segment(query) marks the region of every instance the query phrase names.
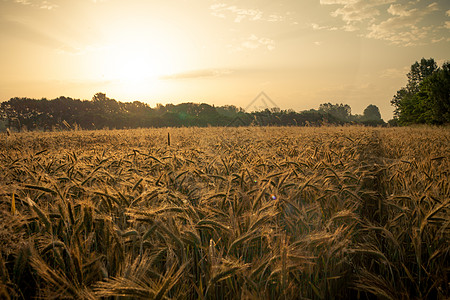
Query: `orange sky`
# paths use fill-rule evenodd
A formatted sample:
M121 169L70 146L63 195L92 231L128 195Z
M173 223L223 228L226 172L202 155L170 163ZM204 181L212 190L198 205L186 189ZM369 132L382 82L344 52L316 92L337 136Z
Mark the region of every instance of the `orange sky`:
M0 100L5 101L12 97L53 98L60 96L89 99L97 92L103 92L119 101L144 101L153 106L157 103L203 102L218 105L233 104L245 108L259 92L265 91L280 108L300 111L318 107L320 103L329 102L350 104L353 113L361 113L368 104L376 104L386 121L392 117L392 108L389 102L396 91L406 84L406 74L411 64L423 57L435 59L440 65L450 58L450 1L333 0L301 1L242 0L238 1L188 0L147 1L141 0L58 0L0 0Z

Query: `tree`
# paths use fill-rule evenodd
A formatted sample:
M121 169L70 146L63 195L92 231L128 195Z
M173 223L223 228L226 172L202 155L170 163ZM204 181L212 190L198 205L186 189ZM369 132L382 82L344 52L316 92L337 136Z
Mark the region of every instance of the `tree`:
M411 66L411 70L407 75L408 79L407 90L412 93L417 93L420 87L419 87L423 80L429 76L431 76L434 72L438 70L438 66L437 65L433 58L428 59L422 58L419 64L417 61Z
M416 112L418 119L417 118L418 123L435 124L437 125L446 123L450 123L450 63L443 63L443 67L426 78L420 85L418 91L415 95L414 99L416 107L415 113Z
M449 67L449 63L444 63L441 69L432 58L428 59L422 58L420 62L416 62L412 65L409 73L407 74L408 80L406 87L402 87L394 96L390 103L395 107L394 116L400 125L404 125L420 123L435 124L441 124L450 122L449 115Z
M349 105L345 104L338 104L324 103L319 105L319 111L329 114L337 119L341 121L348 121L351 115L351 108Z
M377 121L382 120L380 112L378 107L374 105L370 104L365 109L363 113L363 120L366 121L370 120Z

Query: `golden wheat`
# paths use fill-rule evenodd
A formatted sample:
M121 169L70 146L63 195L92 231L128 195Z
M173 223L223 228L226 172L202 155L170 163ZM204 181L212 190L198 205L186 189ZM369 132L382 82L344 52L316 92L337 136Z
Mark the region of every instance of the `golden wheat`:
M450 130L443 128L373 128L355 127L287 128L251 127L247 128L187 128L169 129L151 129L104 131L74 131L43 133L16 133L0 141L0 209L2 220L0 231L0 296L7 298L68 298L87 299L123 297L130 298L237 299L246 298L273 299L388 298L392 299L427 298L445 299L450 296L448 282L450 239L450 192L449 169Z

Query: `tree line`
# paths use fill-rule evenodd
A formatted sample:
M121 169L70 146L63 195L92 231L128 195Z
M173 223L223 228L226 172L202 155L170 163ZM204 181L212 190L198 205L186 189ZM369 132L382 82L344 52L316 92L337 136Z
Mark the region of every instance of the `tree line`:
M84 100L61 97L51 100L46 99L14 98L0 104L0 130L10 129L19 131L25 129L31 130L84 129L168 127L195 126L248 126L252 125L293 126L316 126L326 124L342 125L347 124L361 124L374 126L387 125L382 119L378 107L370 104L361 115L352 115L350 105L326 103L320 104L319 108L299 112L274 108L251 112L247 112L233 105L213 106L204 103L160 104L153 108L142 102L121 102L109 98L103 93L96 93L91 100ZM450 123L450 63L446 62L439 68L433 58L428 59L422 58L420 62L415 62L407 75L408 81L406 86L401 88L392 98L391 103L394 107L394 119L388 121L390 125L430 124L437 125Z
M327 103L321 104L317 110L313 109L300 112L275 108L252 112L246 112L242 109L232 105L214 106L203 103L184 103L176 105L172 104L158 104L153 108L147 104L139 101L129 102L121 102L109 98L103 93L96 93L91 100L83 100L61 97L51 100L44 99L14 98L0 104L0 115L3 122L3 127L19 131L24 129L31 130L86 129L95 129L114 128L118 129L129 128L202 126L249 126L253 125L270 126L317 126L325 124L339 124L356 123L368 125L381 125L385 124L381 117L378 107L370 104L362 115L352 115L350 106L345 104L335 104Z

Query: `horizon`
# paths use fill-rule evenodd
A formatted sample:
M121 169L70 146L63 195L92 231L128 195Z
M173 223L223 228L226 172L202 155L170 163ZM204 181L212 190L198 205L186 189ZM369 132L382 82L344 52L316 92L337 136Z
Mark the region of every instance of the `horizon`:
M410 66L423 57L435 59L439 67L449 59L450 39L450 1L336 0L318 0L313 2L229 1L183 0L151 3L141 0L122 2L115 0L88 0L78 1L4 0L0 5L0 34L2 43L0 61L4 70L0 76L0 102L15 97L42 98L53 99L63 95L70 98L88 100L99 91L120 102L141 101L153 107L157 104L204 103L217 106L232 105L244 108L263 90L280 109L300 111L317 108L322 103L341 103L350 105L353 114L361 114L369 104L379 107L383 120L392 119L393 111L390 101L396 92L406 84Z
M174 103L169 102L165 103L156 103L153 105L147 102L137 100L123 101L109 97L106 93L99 92L90 99L84 99L61 95L52 99L44 98L28 98L36 101L43 100L52 101L61 98L65 98L70 99L76 101L93 101L94 96L98 94L103 94L109 99L116 101L120 103L131 103L135 101L148 105L152 109L157 109L159 105L167 106L168 105L172 105L176 106L185 104L189 104L202 105L204 104L214 108L217 108L229 106L233 106L241 110L246 113L252 113L261 112L267 109L271 110L274 109L278 109L281 111L287 111L292 110L297 113L300 113L310 111L319 111L322 104L328 104L326 103L319 103L316 107L312 107L301 110L295 110L290 108L286 109L280 108L263 90L251 101L244 107L232 104L228 104L226 103L222 105L211 104L207 102L197 101L189 101ZM351 116L363 115L362 114L351 112ZM346 103L333 103L329 102L330 104L337 105L341 104L346 105ZM10 99L10 100L15 98L20 99L27 97L15 97Z

